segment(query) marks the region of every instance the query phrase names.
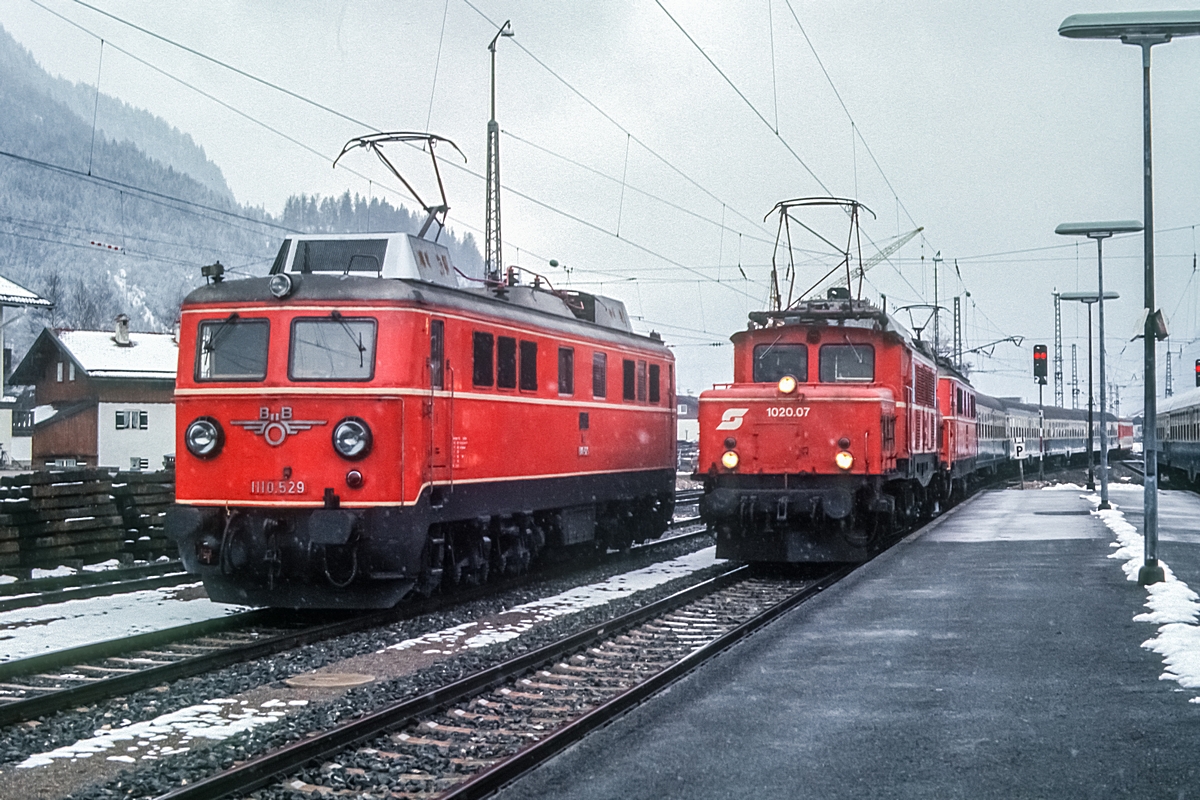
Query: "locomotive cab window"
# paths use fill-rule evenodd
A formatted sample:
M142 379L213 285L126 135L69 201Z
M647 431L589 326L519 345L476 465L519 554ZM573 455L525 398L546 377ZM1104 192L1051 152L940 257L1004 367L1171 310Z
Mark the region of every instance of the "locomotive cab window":
M520 341L520 389L524 391L536 391L538 387L537 366L537 343L530 341Z
M473 335L473 385L491 387L494 382L494 366L493 362L494 338L492 334L475 331Z
M560 347L558 351L558 394L563 395L574 395L574 352L572 348Z
M845 345L823 345L819 353L819 380L824 383L845 382L872 382L874 378L874 348L870 345L843 344Z
M371 318L347 318L334 311L330 317L293 319L289 364L289 377L293 380L367 381L373 377L376 334L376 321Z
M196 381L260 381L266 377L269 330L269 322L264 319L243 319L234 314L225 319L204 321L200 323L197 339Z
M592 375L592 389L594 398L602 399L607 397L607 386L606 375L607 357L605 353L601 352L597 352L593 354Z
M515 389L517 384L517 351L516 338L502 336L497 338L497 357L496 384L499 389Z
M807 382L807 346L803 344L786 344L775 343L755 345L753 355L753 382L775 383L785 376L790 375L801 383Z

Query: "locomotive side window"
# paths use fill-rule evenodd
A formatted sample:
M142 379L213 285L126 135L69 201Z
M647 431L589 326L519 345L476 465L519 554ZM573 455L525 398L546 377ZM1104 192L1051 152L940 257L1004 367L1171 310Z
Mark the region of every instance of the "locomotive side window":
M597 352L593 354L592 375L592 387L593 397L602 399L607 397L607 387L606 374L607 358L605 353L601 352Z
M430 333L430 375L431 389L444 389L444 320L431 320Z
M564 348L560 347L558 351L558 394L563 395L574 395L574 352L572 348Z
M232 313L229 318L201 322L197 339L196 381L261 381L266 377L269 330L269 321L260 319L245 320Z
M660 366L652 363L649 367L649 402L655 404L659 403L660 399Z
M638 360L637 365L637 402L645 402L647 398L647 362L643 360Z
M520 389L526 391L536 391L538 387L537 366L537 343L530 341L520 341Z
M623 399L631 401L635 399L635 361L627 359L623 361Z
M870 382L874 380L874 348L870 345L825 345L821 347L819 355L819 378L822 383L845 382Z
M376 320L368 318L346 318L335 312L329 318L300 318L293 320L289 364L289 377L293 380L337 380L360 381L370 380L373 376L376 335Z
M473 384L477 386L493 386L493 345L494 339L492 334L475 331L473 335Z
M517 383L516 340L512 337L500 336L497 340L497 357L496 384L498 388L507 389L514 389Z
M784 344L775 343L756 345L754 349L753 368L753 382L775 383L785 376L790 375L803 384L807 381L807 346L803 344Z

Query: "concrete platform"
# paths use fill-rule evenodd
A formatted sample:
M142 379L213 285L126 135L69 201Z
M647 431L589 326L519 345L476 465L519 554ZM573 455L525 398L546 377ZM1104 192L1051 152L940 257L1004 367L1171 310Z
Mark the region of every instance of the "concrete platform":
M1151 621L1133 619L1147 611L1148 591L1127 579L1113 545L1121 515L1099 518L1081 491L1007 491L984 493L861 569L856 575L790 614L500 793L502 798L959 798L1200 797L1200 692L1164 675L1164 656L1142 644L1170 633L1185 645L1172 651L1174 671L1189 685L1188 658L1200 666L1200 631L1182 583L1159 589L1160 611ZM1180 580L1200 586L1200 498L1188 492L1161 493L1162 556ZM1112 498L1140 526L1141 487L1114 487ZM1196 654L1187 654L1188 638L1196 642Z

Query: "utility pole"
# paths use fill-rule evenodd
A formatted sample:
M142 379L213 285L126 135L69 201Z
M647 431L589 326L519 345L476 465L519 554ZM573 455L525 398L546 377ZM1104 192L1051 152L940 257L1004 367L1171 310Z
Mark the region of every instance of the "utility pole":
M1055 406L1064 407L1063 364L1063 356L1060 294L1056 290L1053 295L1054 299L1055 333L1054 374L1054 388Z
M960 297L956 295L954 298L953 311L954 337L954 360L957 368L961 371L962 367L963 347L961 325Z
M1166 352L1165 379L1165 397L1171 397L1173 394L1173 382L1172 357L1169 338L1168 337Z
M500 176L498 123L496 119L495 84L495 58L497 41L501 37L513 37L510 21L506 21L500 28L489 44L488 49L491 55L491 74L490 117L487 128L486 202L485 215L485 274L487 279L496 283L501 281L503 271L500 201Z
M938 283L938 266L942 260L940 250L935 253L933 259L934 281L934 318L933 322L934 326L934 346L935 358L939 353L939 328Z
M1079 400L1080 390L1078 386L1077 357L1077 346L1074 342L1071 347L1072 357L1071 361L1072 365L1072 409L1077 410L1079 406Z

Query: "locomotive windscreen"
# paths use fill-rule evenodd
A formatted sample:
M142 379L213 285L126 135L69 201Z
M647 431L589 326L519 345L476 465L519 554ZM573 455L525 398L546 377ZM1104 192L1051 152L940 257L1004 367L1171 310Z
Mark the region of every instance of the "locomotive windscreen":
M311 240L303 239L296 242L296 250L292 265L292 272L336 272L340 273L355 272L369 272L377 274L381 272L388 243L386 239L339 240Z
M197 342L196 381L233 381L262 380L266 376L269 324L266 320L243 320L232 314L228 319L205 321L200 323Z
M807 346L803 344L774 344L757 344L754 349L753 378L754 382L776 382L786 375L790 375L801 383L807 382Z
M295 319L292 324L289 366L289 375L292 380L370 380L373 374L376 334L376 321L371 319L338 318Z
M870 345L844 344L846 345L826 345L821 347L819 358L820 382L870 382L874 380L874 348Z

